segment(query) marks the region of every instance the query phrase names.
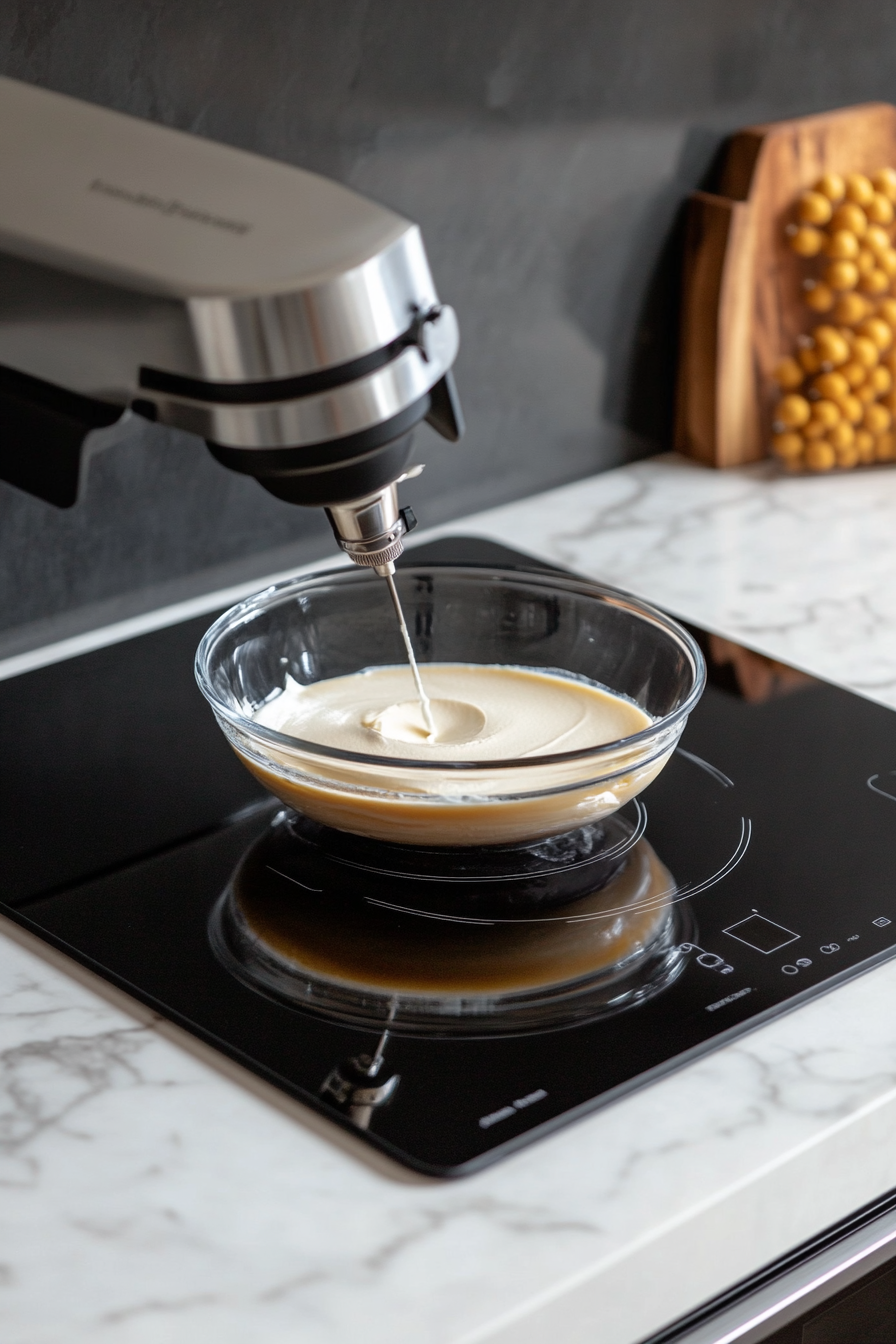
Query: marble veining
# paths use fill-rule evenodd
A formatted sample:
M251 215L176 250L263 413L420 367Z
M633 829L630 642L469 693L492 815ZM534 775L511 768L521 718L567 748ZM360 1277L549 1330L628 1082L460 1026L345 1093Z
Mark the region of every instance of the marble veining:
M349 1344L537 1344L562 1338L565 1344L629 1344L896 1183L896 963L882 966L474 1177L453 1183L401 1179L353 1152L317 1121L285 1112L174 1040L147 1010L129 1011L67 975L13 930L0 943L0 1332L4 1344L245 1344ZM453 524L451 530L493 536L631 589L773 654L896 704L896 599L887 596L896 565L896 476L880 472L832 481L780 481L763 468L722 476L662 458Z
M1 942L3 1065L0 1098L3 1199L0 1203L0 1335L11 1344L42 1344L50 1340L181 1341L301 1340L323 1344L363 1337L377 1343L441 1344L488 1339L500 1325L579 1282L600 1280L652 1243L662 1242L672 1278L682 1231L744 1187L756 1194L755 1223L730 1228L729 1238L747 1258L763 1259L776 1235L782 1248L811 1230L812 1219L847 1210L863 1186L861 1171L824 1172L824 1144L843 1127L862 1128L863 1117L896 1108L896 968L886 966L478 1176L454 1184L394 1182L231 1082L9 940ZM825 1188L805 1193L798 1207L780 1209L780 1170L814 1149ZM878 1141L861 1154L873 1180L896 1180L896 1157ZM602 1311L620 1312L611 1290L602 1295ZM623 1323L601 1339L634 1339Z

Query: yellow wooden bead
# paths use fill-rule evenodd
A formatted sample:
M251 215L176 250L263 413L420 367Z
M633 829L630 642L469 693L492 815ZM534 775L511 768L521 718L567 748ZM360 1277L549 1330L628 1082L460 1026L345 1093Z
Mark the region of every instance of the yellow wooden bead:
M896 276L896 249L890 248L879 254L878 262L880 267L891 280Z
M830 172L825 172L812 189L816 192L825 196L833 203L839 203L845 195L845 182L841 175Z
M891 330L896 326L896 299L890 298L884 298L880 303L878 307L878 315L880 319L887 323Z
M860 277L858 286L862 292L871 295L880 295L886 293L890 286L890 278L884 270L876 268L870 273Z
M812 257L821 252L825 242L825 234L819 229L810 225L803 225L790 235L790 247L798 254L805 257Z
M892 374L888 368L881 365L871 371L868 381L873 387L878 398L883 397L891 391L893 384Z
M822 360L812 344L800 348L796 356L798 361L807 374L814 374L820 371Z
M872 175L871 180L875 190L888 198L892 203L896 203L896 170L889 168L883 168Z
M815 328L813 334L815 350L821 362L829 364L835 367L846 362L850 356L850 346L836 328L828 324L824 324Z
M854 233L859 238L863 237L867 231L868 224L867 217L864 212L858 205L847 201L835 209L831 217L830 224L832 230L847 230Z
M834 307L836 295L826 283L813 281L806 289L805 298L807 305L814 311L820 313L827 313Z
M868 227L867 232L863 241L865 246L869 248L877 255L888 249L891 245L889 234L884 228L878 226Z
M894 213L893 205L887 197L879 193L875 193L871 200L865 208L868 219L874 224L884 226L893 223Z
M836 464L836 454L834 448L826 440L820 439L814 441L807 445L804 458L806 464L812 471L830 471Z
M817 192L807 191L800 196L798 204L798 216L801 222L814 225L825 225L830 221L832 214L832 202L825 196Z
M877 400L878 394L870 378L854 390L854 395L866 406Z
M850 390L849 383L842 373L833 371L818 375L813 380L812 388L823 398L836 399L847 396Z
M892 343L892 333L886 321L879 316L867 318L861 322L857 328L857 335L871 339L881 351L888 349Z
M854 260L858 257L860 249L858 238L849 230L841 229L835 231L826 238L819 230L813 230L813 232L819 233L824 243L824 252L827 257L836 260ZM791 242L795 250L800 251L796 246L796 235ZM888 238L885 245L889 244Z
M792 461L801 457L804 445L803 440L798 433L791 431L773 435L772 442L772 450L774 454L783 460L788 460Z
M875 342L864 336L858 336L853 343L852 350L853 360L865 366L866 369L874 367L879 361L880 352Z
M851 469L859 464L859 454L854 444L851 444L844 448L835 448L836 456L836 463L839 469Z
M774 380L785 390L794 390L800 386L804 378L804 372L796 360L791 357L787 357L779 362L774 371Z
M869 303L864 297L854 292L842 294L838 297L832 313L834 320L841 324L852 325L863 319L869 313Z
M829 322L825 322L817 325L811 333L811 337L816 343L842 339L841 335L836 326Z
M864 208L872 201L875 193L874 185L866 175L859 173L852 173L845 176L845 192L847 200Z
M877 268L878 263L875 255L869 248L861 247L855 259L855 262L860 276L868 275Z
M831 429L841 421L841 412L839 407L833 400L824 398L817 401L811 407L811 418L804 431L809 433L809 425L813 423L821 424L826 432Z
M867 374L867 368L857 360L851 359L844 365L840 367L839 372L845 377L851 388L859 387L866 380Z
M778 405L774 414L774 420L788 429L796 429L806 424L810 418L811 412L810 404L806 398L798 394L793 393L784 397Z
M881 403L875 403L866 407L862 422L863 427L875 436L883 433L889 429L892 419L890 412Z
M856 263L849 261L834 261L827 266L824 273L824 280L834 291L842 291L854 289L859 281L859 273Z
M875 440L873 435L866 430L860 430L856 433L855 440L855 446L859 456L859 460L864 463L874 462L875 458Z
M875 458L879 461L892 461L896 455L896 436L891 432L885 432L878 436L875 442Z
M855 437L855 431L852 425L845 420L841 420L838 424L831 429L828 438L834 448L839 452L854 445Z
M864 405L855 394L852 393L838 400L838 405L845 421L854 426L861 422L864 412Z

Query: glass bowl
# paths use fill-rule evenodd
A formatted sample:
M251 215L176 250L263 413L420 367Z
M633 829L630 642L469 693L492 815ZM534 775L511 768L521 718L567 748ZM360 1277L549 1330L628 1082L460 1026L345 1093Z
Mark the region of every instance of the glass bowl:
M351 567L280 582L233 607L211 626L197 650L196 678L229 742L248 769L280 800L325 826L379 840L421 846L471 846L515 844L573 830L615 812L653 780L669 758L704 687L705 667L699 648L687 632L661 612L623 592L577 578L531 570L481 566L405 565L397 571L396 582L423 677L427 662L510 665L587 679L637 703L653 720L647 728L614 742L521 759L458 761L395 758L351 752L291 737L253 721L253 713L283 690L287 676L302 684L407 661L386 583L372 571Z

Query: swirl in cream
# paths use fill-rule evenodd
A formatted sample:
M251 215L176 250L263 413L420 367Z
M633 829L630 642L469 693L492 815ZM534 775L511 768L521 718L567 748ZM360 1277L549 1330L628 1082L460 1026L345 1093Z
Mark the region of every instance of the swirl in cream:
M593 683L538 669L497 665L429 663L423 672L436 732L428 730L409 667L381 666L303 686L289 678L281 694L255 712L255 722L296 738L352 752L396 758L469 761L518 759L597 746L622 740L650 726L652 719L637 704Z

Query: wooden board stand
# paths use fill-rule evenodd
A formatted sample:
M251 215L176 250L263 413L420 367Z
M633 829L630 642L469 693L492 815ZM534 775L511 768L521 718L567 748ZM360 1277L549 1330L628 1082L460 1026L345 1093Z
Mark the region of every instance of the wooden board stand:
M716 468L736 466L767 457L773 407L780 394L771 377L777 362L794 350L797 337L821 321L802 300L806 263L787 246L785 234L799 192L812 186L825 171L871 173L884 166L896 166L896 106L875 102L797 119L744 128L730 139L722 168L719 193L695 192L689 199L685 247L682 322L676 405L675 448Z

